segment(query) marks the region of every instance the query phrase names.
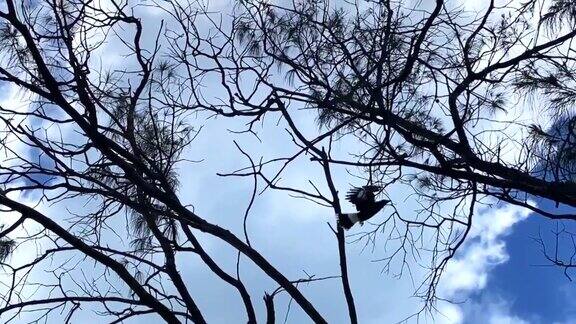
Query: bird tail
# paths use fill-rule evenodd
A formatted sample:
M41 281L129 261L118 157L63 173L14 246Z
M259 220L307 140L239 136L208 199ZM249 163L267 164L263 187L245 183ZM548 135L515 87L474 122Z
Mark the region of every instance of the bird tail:
M340 213L342 214L337 214L337 219L338 225L343 227L343 228L347 230L351 228L359 219L358 217L358 213Z

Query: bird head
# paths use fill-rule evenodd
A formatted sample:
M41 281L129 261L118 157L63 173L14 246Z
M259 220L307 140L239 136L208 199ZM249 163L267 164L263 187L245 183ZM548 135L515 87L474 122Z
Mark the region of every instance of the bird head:
M384 199L382 200L376 201L377 208L380 210L381 209L391 201L389 200Z

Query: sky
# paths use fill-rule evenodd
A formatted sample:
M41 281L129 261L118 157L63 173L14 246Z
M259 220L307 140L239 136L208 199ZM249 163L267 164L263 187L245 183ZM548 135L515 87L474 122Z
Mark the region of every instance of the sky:
M437 312L420 318L421 322L450 324L469 323L511 324L516 323L570 323L576 312L575 285L567 279L559 268L541 266L545 263L540 247L533 239L540 233L546 236L557 224L532 214L521 208L496 203L491 208L479 207L470 237L447 268L439 289L442 296L459 303L439 302ZM286 140L283 129L266 127L261 133L262 143L249 135L231 135L228 129L242 129L243 122L217 118L206 121L203 130L186 154L186 158L203 162L179 165L179 172L182 185L178 193L182 202L192 204L195 211L212 222L223 225L241 236L242 218L252 187L250 179L224 178L217 176L217 172L233 171L246 162L235 149L233 140L237 140L255 156L275 157L285 155L296 150ZM306 272L321 276L338 275L338 262L336 242L326 223L334 220L331 211L305 201L291 198L283 193L267 191L256 200L248 221L251 243L275 265L291 278L303 277ZM392 269L391 273L382 273L383 264L373 261L384 255L383 246L379 245L374 252L363 248L361 244L348 244L350 275L361 323L395 323L407 318L423 305L414 295L418 281L427 272L417 267L412 268L412 278L406 274L400 278L393 276L398 269ZM217 280L194 258L179 260L182 272L210 323L233 323L243 315L242 305L230 287ZM346 313L339 280L328 280L300 287L331 323L342 323ZM261 298L265 292L275 288L274 284L264 279L260 272L248 262L242 262L241 271L260 315L263 309ZM301 186L310 178L321 183L322 171L301 160L287 171L283 178ZM202 237L206 249L230 271L235 268L236 255L213 239ZM401 187L388 193L401 212L412 213L413 200L405 199L406 191ZM11 86L3 84L0 94L0 104L27 109L18 101L18 95ZM343 192L351 185L360 183L343 168L335 168L336 185ZM112 65L121 63L113 50L117 44L111 43L98 54L101 60ZM287 323L306 323L309 319L294 305L287 316ZM316 129L312 116L302 113L296 121L311 134ZM158 23L163 16L158 11L141 11L143 21ZM282 294L276 302L279 318L285 315L290 300ZM41 206L42 210L63 220L61 206ZM94 313L87 309L79 313L78 322L98 320ZM86 208L82 200L66 205L72 211ZM34 255L32 249L30 255L20 254L13 257L12 262L23 262ZM158 323L158 318L146 317L132 323ZM344 152L350 143L342 142L334 150ZM549 202L534 200L535 204L549 208ZM215 8L224 7L227 1L213 2ZM23 196L18 199L32 203L35 197ZM38 274L35 279L42 280L46 274ZM363 230L357 227L350 234ZM84 264L85 269L90 269L91 264ZM346 203L346 210L353 208Z

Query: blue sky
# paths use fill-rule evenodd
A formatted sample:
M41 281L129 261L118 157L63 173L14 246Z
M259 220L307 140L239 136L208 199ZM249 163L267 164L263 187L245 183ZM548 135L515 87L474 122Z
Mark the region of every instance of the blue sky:
M505 239L509 256L509 260L505 263L496 267L490 274L488 285L474 299L478 300L496 295L506 300L509 304L512 313L533 323L546 323L567 321L576 317L576 290L575 283L570 281L563 275L563 270L557 267L552 267L542 254L541 247L534 239L541 233L546 243L551 246L554 244L554 237L550 232L557 229L555 225L573 227L570 223L545 219L532 213L529 218L517 224L511 234ZM545 208L554 207L552 202L543 202L539 204ZM571 245L566 244L566 249L570 252ZM567 213L570 209L558 209Z

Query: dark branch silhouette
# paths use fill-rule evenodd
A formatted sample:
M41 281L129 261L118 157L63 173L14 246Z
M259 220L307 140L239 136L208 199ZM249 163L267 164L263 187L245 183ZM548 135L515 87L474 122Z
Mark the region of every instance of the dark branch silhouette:
M572 233L562 225L576 220L576 137L573 107L576 102L576 60L573 42L576 37L576 3L556 0L528 0L518 7L498 6L490 0L482 12L469 12L446 1L423 2L411 7L401 1L364 1L333 4L328 1L236 1L219 13L197 1L59 0L19 1L7 0L0 4L0 82L18 94L21 102L4 102L0 108L2 160L0 164L0 212L8 216L0 228L0 264L8 279L1 291L0 319L13 323L23 314L32 314L30 322L50 321L57 318L71 323L80 311L90 309L112 323L154 314L171 323L211 321L182 264L191 259L231 288L229 298L243 306L247 323L276 322L279 293L288 296L287 311L298 306L314 323L327 323L314 301L302 292L302 285L338 278L350 323L358 323L364 310L355 302L354 277L349 271L347 243L355 243L376 252L382 246L386 254L376 256L384 272L401 276L418 264L430 271L415 293L425 301L423 310L433 311L442 273L467 240L478 206L502 203L520 206L560 223L551 241L540 235L536 240L547 262L562 269L569 279L576 264L572 251L576 251ZM252 239L250 226L259 196L272 190L315 203L325 209L340 266L330 274L307 274L294 278L271 262ZM222 170L217 175L251 180L246 201L226 217L240 219L241 227L227 229L216 217L187 204L179 190L196 179L183 179L178 173L194 164L189 155L206 125L225 124L228 118L244 126L220 135L234 143L238 152L227 152L221 157L239 161L235 170ZM267 145L269 129L285 131L285 155L257 157L247 138ZM255 292L239 273L247 262L274 286L267 291ZM235 273L204 244L213 239L237 259ZM293 166L319 172L320 177L287 180L285 176ZM17 266L10 258L34 245L35 257ZM352 189L346 197L357 209L357 213L344 213L340 193ZM39 283L31 279L35 271L50 274ZM161 13L162 21L148 18L147 9ZM552 201L557 208L547 208L533 201ZM120 62L103 62L104 52ZM530 112L539 116L535 121L525 117ZM80 212L69 207L82 203Z

